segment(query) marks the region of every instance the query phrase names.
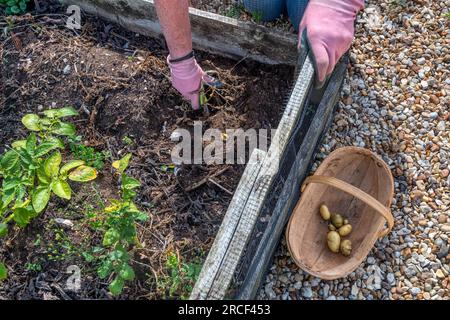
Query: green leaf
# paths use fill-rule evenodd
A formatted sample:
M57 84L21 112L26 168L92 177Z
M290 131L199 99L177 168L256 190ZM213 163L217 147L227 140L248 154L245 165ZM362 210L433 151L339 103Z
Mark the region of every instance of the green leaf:
M121 159L113 162L112 166L116 169L121 173L123 173L126 169L127 168L132 155L133 154L129 153L126 155Z
M5 178L2 183L2 185L3 191L7 191L16 188L21 182L22 181L18 178Z
M37 173L38 179L41 185L46 185L50 184L51 180L51 178L46 174L45 169L43 164L42 166L37 169Z
M125 263L119 273L119 276L124 280L129 281L134 279L135 278L135 274L134 271L130 265L126 264Z
M149 215L144 212L137 212L136 214L135 212L134 218L136 221L145 222L147 221L149 217L147 216Z
M52 132L58 135L69 136L73 136L76 132L75 126L74 125L70 123L60 122L57 126Z
M27 140L17 140L19 141L15 141L10 145L15 149L26 148L26 144Z
M13 189L5 191L4 190L1 201L2 203L2 208L6 208L14 199L16 195L16 189Z
M95 256L94 256L91 254L87 252L82 252L82 254L83 258L87 261L85 262L89 262L89 263L95 260Z
M7 274L8 274L6 266L2 263L0 263L0 281L3 280L5 280L7 278Z
M22 122L25 127L29 130L34 131L40 131L41 129L39 123L40 123L40 119L38 115L34 114L27 114L22 118Z
M16 151L19 155L22 163L23 164L26 166L32 166L33 162L33 159L29 152L25 149L20 149ZM30 169L32 169L31 167Z
M24 2L23 0L19 2L19 6L22 11L25 11L26 9L26 5L25 0Z
M16 208L13 213L13 218L19 227L24 227L29 224L31 217L32 219L35 215L35 213L31 210L29 210L25 208Z
M136 188L140 186L140 182L137 180L124 174L122 176L122 187L125 189L131 190Z
M33 134L30 134L26 141L26 149L28 152L29 153L33 154L34 150L35 150L37 141L36 134L32 133Z
M61 167L60 171L60 175L64 175L68 173L71 170L85 164L86 163L82 160L72 160Z
M44 168L46 175L51 177L56 176L58 175L59 171L59 167L61 163L62 159L61 154L59 151L55 151L50 157L46 159L44 164Z
M93 180L97 177L97 171L93 168L88 166L82 165L75 169L75 170L71 171L68 177L70 180L78 182L87 182Z
M59 148L62 149L64 148L64 144L61 140L57 138L53 137L49 138L43 142L36 148L35 153L35 157L40 157L55 149Z
M109 286L109 289L112 295L115 296L119 295L122 293L124 285L124 279L123 279L119 276L113 280Z
M71 116L77 116L79 115L77 111L72 107L70 106L65 106L67 107L60 108L58 111L58 115L57 115L59 118Z
M11 169L18 163L20 158L18 152L14 150L9 150L9 151L5 153L1 159L0 164L3 170L7 171Z
M40 213L44 210L48 203L50 198L50 188L40 186L42 187L39 187L33 192L32 197L32 203L33 207L36 212L36 213Z
M8 229L7 224L4 223L0 223L0 237L3 237L7 235L8 231Z
M130 200L134 199L136 196L137 195L136 192L130 189L123 189L123 199Z
M103 240L103 245L106 246L110 246L116 242L120 239L120 234L118 231L118 230L111 228L105 232Z
M51 109L43 111L43 114L48 117L51 118L60 118L70 116L78 116L78 112L72 107L68 106L66 107L65 107L57 109Z
M71 196L71 190L70 186L67 182L60 179L57 180L52 182L52 183L51 187L53 192L59 197L65 199L70 200Z
M97 272L99 276L100 279L105 279L111 273L113 266L112 267L112 262L109 260L104 260L100 267L98 268Z

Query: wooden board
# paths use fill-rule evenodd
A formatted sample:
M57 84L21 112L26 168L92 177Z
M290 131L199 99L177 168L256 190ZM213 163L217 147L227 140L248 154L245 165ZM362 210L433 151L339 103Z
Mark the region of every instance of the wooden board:
M291 136L301 115L314 75L314 69L308 55L300 72L292 93L269 149L262 163L256 179L248 186L251 190L247 195L236 192L226 214L235 217L244 217L231 225L224 221L221 226L227 230L225 234L234 234L225 250L215 250L210 252L207 258L208 263L205 263L192 295L191 299L223 299L233 278L236 268L250 238L254 226L259 216L265 200L270 194L272 184L280 169L280 160L285 151ZM220 238L215 241L221 242ZM238 203L245 205L236 205Z
M269 64L282 64L295 65L297 60L297 35L267 28L263 26L212 13L190 8L190 14L194 47L200 49L225 56L239 59L246 58ZM120 25L128 29L141 34L159 37L162 33L157 17L155 8L152 0L59 0L66 5L72 4L80 6L84 11L94 14Z
M248 163L234 194L214 242L204 263L201 272L191 295L191 299L203 299L209 295L209 291L222 265L223 258L231 247L235 246L236 236L241 237L246 234L250 234L255 220L250 217L243 214L243 210L249 197L252 188L261 169L261 166L266 155L266 152L255 148L251 155ZM242 229L242 228L248 226L251 230L243 234ZM238 255L235 259L239 259L240 255Z

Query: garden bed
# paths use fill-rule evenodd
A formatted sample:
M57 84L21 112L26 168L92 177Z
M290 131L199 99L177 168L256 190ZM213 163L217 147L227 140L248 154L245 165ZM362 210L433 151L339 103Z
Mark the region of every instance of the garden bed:
M203 121L203 132L209 128L275 128L281 116L283 101L288 94L293 73L290 67L282 66L271 67L246 60L234 61L199 52L199 61L204 68L218 71L225 88L210 101L209 115L193 112L171 86L165 59L167 53L157 40L128 32L115 25L84 16L82 32L78 36L65 27L65 15L55 13L36 17L25 16L8 21L1 19L0 24L9 26L9 32L1 37L1 103L0 118L2 147L26 135L19 121L25 114L68 105L74 106L81 115L75 119L78 134L82 136L81 145L94 148L104 167L99 162L99 177L94 183L74 187L75 194L70 202L58 200L24 229L14 228L0 244L0 258L8 267L9 275L0 288L0 298L21 299L55 299L84 298L109 299L108 280L100 280L96 274L95 262L86 262L86 253L102 242L95 225L95 214L109 198L117 196L117 180L111 168L111 162L131 152L133 156L128 173L141 181L137 205L150 216L148 221L138 225L138 238L142 246L133 250L132 265L136 272L136 280L128 284L120 297L125 299L187 297L214 238L244 169L244 165L194 165L172 166L170 154L175 143L169 137L176 128L192 129L194 120ZM67 266L76 265L81 269L81 291L67 291ZM169 256L176 257L175 265L166 263ZM69 220L73 225L61 224L57 218ZM68 157L75 156L67 148ZM78 148L79 153L88 152Z

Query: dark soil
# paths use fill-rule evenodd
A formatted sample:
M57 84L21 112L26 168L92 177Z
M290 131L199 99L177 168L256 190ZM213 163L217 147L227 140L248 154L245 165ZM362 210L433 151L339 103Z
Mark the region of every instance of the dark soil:
M171 164L171 149L176 144L170 141L170 134L177 128L192 129L194 120L203 120L203 130L210 128L272 128L277 126L293 73L290 68L282 66L266 66L245 60L239 62L222 58L201 52L197 54L199 62L205 69L217 71L224 86L209 102L209 115L193 112L171 86L165 59L167 54L160 41L131 33L95 18L83 16L83 28L78 35L65 27L65 15L55 14L15 18L9 33L1 35L0 122L1 153L5 150L3 146L27 134L19 121L24 114L72 104L81 114L74 121L85 145L112 153L95 184L73 186L77 194L70 203L52 199L53 203L47 210L24 229L14 229L0 244L0 258L9 268L9 278L0 284L0 299L109 299L108 282L99 280L95 271L95 264L86 262L82 257L82 252L101 243L101 236L92 225L93 221L89 214L99 209L109 198L117 196L117 180L110 169L110 162L130 152L134 155L128 173L142 181L137 203L151 218L139 228L139 238L144 247L134 250L133 260L138 279L128 284L120 298L131 299L169 297L166 285L171 280L166 265L167 254L174 251L183 263L201 263L205 259L232 196L227 190L233 192L244 169L244 165L186 165L170 170L163 169ZM67 267L75 265L81 269L81 290L77 292L69 291L66 284L70 274ZM54 223L54 218L67 218L75 224L70 230ZM207 181L191 191L185 191L211 175L220 187ZM178 289L173 297L185 296L190 289L186 286ZM1 28L8 24L4 18L0 18Z

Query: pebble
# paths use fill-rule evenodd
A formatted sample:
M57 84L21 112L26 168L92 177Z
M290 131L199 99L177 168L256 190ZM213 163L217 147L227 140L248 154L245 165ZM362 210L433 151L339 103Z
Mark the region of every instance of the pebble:
M304 287L301 289L301 293L304 298L311 298L313 296L313 292L311 288L312 287Z
M421 289L416 287L414 287L410 289L410 291L412 295L416 295L420 293L421 291Z
M64 228L68 229L72 229L74 227L74 223L71 220L59 218L55 218L54 221L57 224Z
M440 269L439 268L436 272L436 277L440 279L446 278L445 277L445 276L442 270Z
M71 66L69 64L65 66L63 70L63 74L66 75L70 74L71 70Z

